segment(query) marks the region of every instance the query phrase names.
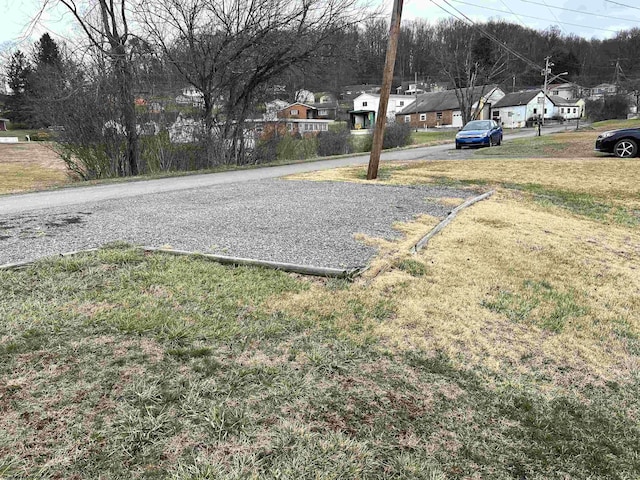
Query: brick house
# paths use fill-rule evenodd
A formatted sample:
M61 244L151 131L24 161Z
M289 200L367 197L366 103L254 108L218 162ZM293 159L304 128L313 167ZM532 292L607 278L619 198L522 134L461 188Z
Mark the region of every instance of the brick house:
M299 102L291 104L278 112L278 118L285 119L313 119L318 118L318 109L314 106Z
M455 90L448 90L444 91L423 93L417 96L417 102L411 104L396 114L396 121L400 123L409 123L413 128L454 127L462 127L462 114ZM500 100L505 94L497 85L475 87L471 96L478 99L473 104L472 110L479 106L479 112L476 119L489 119L492 104Z

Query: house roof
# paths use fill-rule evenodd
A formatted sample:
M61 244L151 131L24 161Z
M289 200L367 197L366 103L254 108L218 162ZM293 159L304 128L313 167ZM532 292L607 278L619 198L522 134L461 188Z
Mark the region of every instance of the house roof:
M285 110L296 105L304 106L305 107L311 109L318 109L315 106L301 102L295 102L293 103L288 105L281 110Z
M527 105L531 100L542 92L539 90L533 90L531 91L524 91L506 94L505 96L493 105L493 108L498 108L502 107L515 106Z
M554 105L571 106L576 106L578 103L579 99L568 100L562 97L553 95L548 95L548 97Z
M417 95L417 104L413 102L396 115L404 115L419 112L435 112L451 110L456 110L460 108L458 99L455 90L447 90L439 92L429 92ZM494 84L489 86L480 86L474 87L473 93L473 97L479 99L481 95L481 91L485 95L489 95L497 88Z
M573 83L558 83L554 84L549 84L547 88L550 89L571 89L577 87L577 85Z
M315 103L312 106L312 107L319 110L322 109L334 109L338 108L338 102L336 101L331 101L333 102Z
M388 99L393 99L405 101L408 100L408 101L412 101L416 98L413 96L411 96L399 94L390 94ZM370 93L366 92L359 94L356 98L356 99L360 97L361 96L367 96L376 98L380 98L381 95L378 93Z

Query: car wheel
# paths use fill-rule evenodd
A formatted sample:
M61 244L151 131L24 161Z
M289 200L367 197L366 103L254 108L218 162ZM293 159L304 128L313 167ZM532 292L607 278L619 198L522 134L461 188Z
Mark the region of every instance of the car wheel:
M634 140L628 139L622 139L615 144L614 149L614 153L617 157L622 158L628 158L635 157L638 152L638 148L637 144Z
M492 147L496 144L495 143L492 136L489 136L488 146L491 147Z
M455 148L458 150L462 149L461 148L461 144L460 146L457 142L455 145Z
M502 137L500 137L502 136L498 137L498 140L496 145L499 146L500 146L502 141Z

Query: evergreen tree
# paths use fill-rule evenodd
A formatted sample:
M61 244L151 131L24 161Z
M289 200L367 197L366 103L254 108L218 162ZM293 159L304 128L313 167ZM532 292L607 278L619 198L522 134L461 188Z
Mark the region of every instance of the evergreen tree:
M31 126L40 128L56 123L54 119L56 99L60 98L65 87L64 64L58 44L46 33L34 44L32 56L33 67L30 76L27 97L29 116L28 120Z
M22 123L28 121L29 115L29 109L27 103L30 76L32 68L26 56L18 49L11 57L6 70L7 81L11 91L7 103L8 112L7 117L14 123Z

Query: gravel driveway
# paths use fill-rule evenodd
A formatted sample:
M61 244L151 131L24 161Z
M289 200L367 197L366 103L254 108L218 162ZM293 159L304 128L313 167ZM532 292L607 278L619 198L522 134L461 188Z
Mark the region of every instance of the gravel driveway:
M354 240L354 234L361 233L371 236L392 239L400 235L392 226L394 222L411 220L422 213L444 218L452 208L440 204L437 199L445 197L470 198L471 192L447 188L371 185L334 182L291 181L280 179L267 179L137 196L128 198L0 215L0 264L32 260L68 251L97 247L113 241L124 241L134 244L159 247L168 246L178 249L321 267L346 268L366 265L375 253L374 249Z

